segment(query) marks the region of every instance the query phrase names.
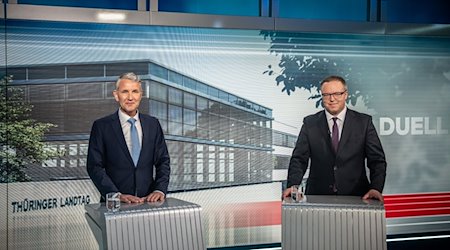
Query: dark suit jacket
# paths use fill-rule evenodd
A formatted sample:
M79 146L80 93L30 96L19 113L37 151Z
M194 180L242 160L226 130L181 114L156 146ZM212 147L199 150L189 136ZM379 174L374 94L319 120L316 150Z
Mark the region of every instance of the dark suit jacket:
M382 192L384 186L386 174L386 164L384 152L373 124L371 116L347 109L337 153L332 149L331 139L325 111L318 112L305 118L294 150L289 165L287 186L289 187L296 184L300 184L307 168L309 160L311 160L310 170L305 193L308 194L321 195L334 194L332 185L336 182L337 194L342 195L349 195L362 196L370 189L375 189ZM370 183L367 177L365 166L365 159L370 172Z
M119 192L143 197L155 190L163 191L166 195L168 189L170 169L170 159L162 130L158 120L156 118L143 114L139 114L140 121L142 128L142 144L141 151L137 166L135 167L127 146L125 140L117 111L116 113L97 120L93 124L90 136L87 160L87 170L93 182L103 197L110 192ZM154 169L157 171L154 177Z

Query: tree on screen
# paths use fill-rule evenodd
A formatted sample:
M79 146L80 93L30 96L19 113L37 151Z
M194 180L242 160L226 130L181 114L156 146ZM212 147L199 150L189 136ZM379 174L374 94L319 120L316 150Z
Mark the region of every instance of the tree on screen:
M18 86L11 86L12 77L6 76L1 79L0 94L0 148L1 146L0 155L1 162L0 169L0 183L31 181L31 179L25 172L26 166L37 163L41 163L53 157L59 156L62 153L55 150L50 150L43 141L44 133L48 131L51 127L56 127L52 124L38 122L30 118L30 113L33 107L25 101L24 89Z
M328 56L316 56L300 53L309 49L300 43L295 39L298 34L283 33L279 33L271 31L261 31L261 35L266 39L270 39L271 43L270 52L280 57L280 62L277 64L281 71L275 71L273 66L269 64L263 74L274 75L277 85L283 85L282 92L286 92L289 95L297 89L304 89L311 93L309 99L316 100L316 107L322 106L322 101L320 93L320 83L327 75L339 75L352 82L349 86L348 92L349 96L347 101L354 105L359 97L362 97L366 102L370 100L370 96L364 95L358 90L359 86L362 82L362 75L357 71L353 70L352 65L346 62L343 58L339 58Z

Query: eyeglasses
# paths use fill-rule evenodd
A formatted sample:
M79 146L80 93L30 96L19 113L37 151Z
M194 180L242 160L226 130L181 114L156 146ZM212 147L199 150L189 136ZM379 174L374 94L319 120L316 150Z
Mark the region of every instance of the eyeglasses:
M341 98L343 94L347 92L347 90L346 90L342 92L326 93L322 93L322 98L325 99L325 98L330 99L332 95L335 99Z

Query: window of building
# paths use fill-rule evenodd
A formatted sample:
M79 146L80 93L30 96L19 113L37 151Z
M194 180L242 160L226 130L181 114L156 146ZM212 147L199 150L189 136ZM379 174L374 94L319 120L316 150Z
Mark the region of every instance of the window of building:
M186 109L186 108L182 111L184 111L183 118L184 135L187 136L191 137L195 137L196 123L196 113L194 110Z
M183 76L180 74L176 72L169 70L168 73L168 80L173 83L175 83L179 85L183 86Z
M27 68L23 67L24 68L9 68L8 66L8 74L13 76L12 79L15 80L27 80Z
M78 155L78 145L76 144L69 144L69 148L68 153L71 157L72 156Z
M90 8L111 9L133 10L137 10L137 0L133 1L113 0L98 0L94 1L88 0L73 0L69 1L67 0L63 1L59 0L18 0L17 3L21 4L42 5L55 6L78 7Z
M208 89L208 95L214 97L218 98L219 96L219 90L216 88L209 86Z
M182 105L183 97L182 99L183 94L182 91L174 88L169 87L169 103L174 104Z
M229 94L223 91L219 90L219 95L218 97L222 100L228 102L229 100Z
M204 98L200 97L197 97L197 110L202 111L206 111L208 108L208 100Z
M182 135L182 108L178 106L173 105L169 105L169 120L168 127L169 125L168 132L169 134L176 135Z
M59 78L63 79L66 78L65 66L44 66L40 67L32 67L28 68L28 80L43 79L48 79Z
M424 23L445 24L449 24L450 20L448 0L430 0L426 1L420 0L409 0L405 3L404 1L391 1L384 0L382 4L383 5L382 9L384 18L385 19L381 21L389 22L410 23Z
M132 72L138 75L148 75L148 62L122 62L118 63L111 63L106 65L106 76L113 76L118 77L124 73L128 72Z
M174 12L190 13L205 14L228 15L241 16L259 16L260 10L259 12L260 0L225 0L227 1L219 0L192 0L188 1L184 0L159 0L158 5L159 11Z
M155 117L161 120L167 120L167 105L166 103L152 100L150 100L150 114Z
M163 79L168 80L169 78L168 73L168 69L165 68L156 64L152 64L154 63L150 64L150 74Z
M67 99L70 100L76 100L95 99L103 99L103 85L98 83L77 83L75 84L67 84Z
M184 76L183 77L183 86L192 90L196 90L196 81L188 77Z
M84 143L80 143L79 146L79 154L80 156L84 156L87 155L88 148L88 144Z
M169 121L178 122L178 123L182 123L182 108L178 106L174 105L169 105Z
M208 94L208 87L207 85L200 82L196 82L196 90L204 94Z
M70 159L69 162L69 167L72 168L78 167L78 160L76 159Z
M184 107L194 109L196 108L196 100L195 95L185 92L183 93Z
M68 65L67 68L67 78L88 77L105 77L105 73L104 69L106 67L102 64L82 64L80 65Z
M63 84L52 84L50 85L30 85L29 88L29 95L30 101L44 101L53 100L51 101L58 100L64 100L65 94L65 85Z
M281 0L279 3L279 17L286 18L316 19L325 20L361 21L367 21L368 5L369 1L353 0L341 0L337 1L333 0L323 0L319 1L315 0Z
M164 85L153 81L151 81L150 84L150 91L149 96L151 99L163 101L167 102L167 86Z

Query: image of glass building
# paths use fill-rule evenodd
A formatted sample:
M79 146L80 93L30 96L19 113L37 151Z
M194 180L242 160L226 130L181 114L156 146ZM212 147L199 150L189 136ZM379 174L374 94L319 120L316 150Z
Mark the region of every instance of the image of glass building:
M272 140L272 113L271 109L209 85L203 82L152 61L141 61L99 62L91 63L14 66L7 68L8 75L12 75L11 87L22 89L26 101L33 105L31 116L35 120L56 125L45 135L50 149L64 151L64 155L41 164L28 166L27 173L34 181L40 181L88 178L86 170L86 161L90 129L94 120L117 111L118 107L112 95L117 77L124 72L134 72L141 77L144 92L139 111L157 117L164 131L171 158L171 179L169 190L173 191L256 183L271 181L274 167Z

